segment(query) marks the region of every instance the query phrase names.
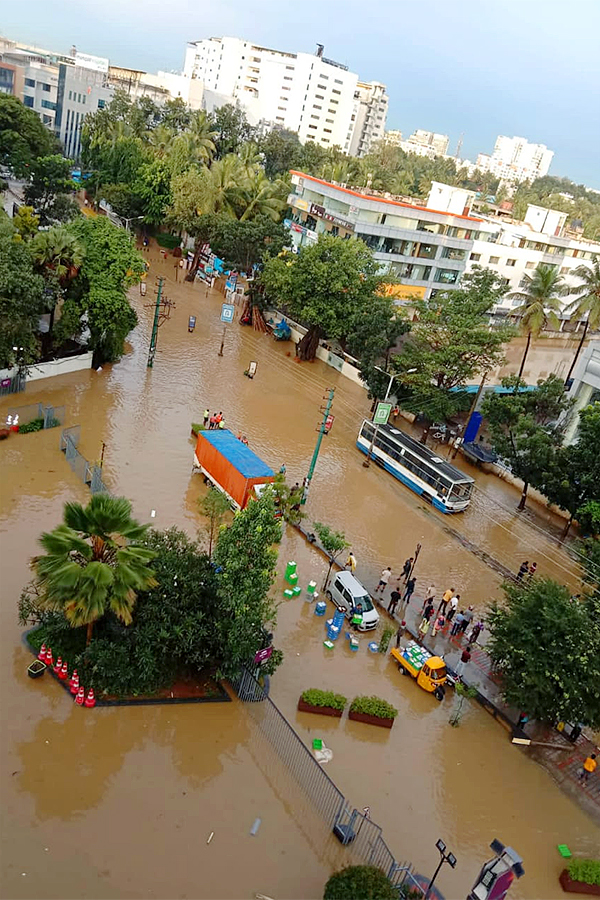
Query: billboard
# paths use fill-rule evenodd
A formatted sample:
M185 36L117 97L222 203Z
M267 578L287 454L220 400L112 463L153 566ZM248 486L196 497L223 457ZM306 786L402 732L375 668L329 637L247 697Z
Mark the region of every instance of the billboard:
M385 296L391 297L396 300L404 300L408 301L418 299L424 299L427 288L423 286L412 285L397 283L392 284L381 284L379 291Z
M75 57L75 65L84 68L93 70L97 72L108 73L109 61L107 58L103 58L87 54L76 52Z

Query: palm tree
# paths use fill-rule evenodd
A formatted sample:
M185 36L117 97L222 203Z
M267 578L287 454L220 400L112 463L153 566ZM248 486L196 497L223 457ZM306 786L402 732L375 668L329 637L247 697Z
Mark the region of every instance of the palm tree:
M595 255L591 267L582 264L570 273L582 281L582 284L569 288L569 293L579 295L568 305L565 309L579 321L586 316L582 335L574 358L565 381L565 386L569 382L579 356L589 328L597 329L600 324L600 257Z
M175 135L171 129L164 125L158 125L157 127L146 132L144 136L145 141L152 149L156 157L160 159L165 158L169 153L170 148L174 139Z
M32 567L37 576L37 584L44 606L62 611L72 627L87 626L86 646L90 644L94 623L109 609L126 624L130 624L137 591L156 586L154 571L148 566L156 554L138 543L145 535L149 526L140 524L131 517L131 504L126 498L113 498L105 494L98 494L93 496L85 509L80 503L66 503L63 515L63 523L40 537L40 542L46 553L32 559Z
M32 252L36 265L48 284L52 293L52 303L50 311L49 334L53 332L55 310L60 290L65 288L69 282L75 278L81 267L85 257L84 249L75 236L63 226L58 225L37 233L32 242Z
M190 136L197 158L205 162L209 161L215 156L216 148L214 141L217 135L216 131L212 129L211 123L205 111L199 110L193 112L190 124L187 133Z
M254 171L245 181L243 188L245 208L240 218L241 222L252 219L259 215L266 215L274 221L279 221L281 211L286 205L285 197L287 190L285 183L280 180L273 182L266 178L262 169Z
M555 328L559 328L559 321L556 314L560 309L560 298L568 293L568 289L556 266L545 264L539 264L532 275L525 275L523 289L508 295L512 298L522 300L521 305L513 310L514 314L521 317L521 330L527 334L526 347L522 358L517 380L517 386L521 380L532 337L538 337L540 332L550 324Z

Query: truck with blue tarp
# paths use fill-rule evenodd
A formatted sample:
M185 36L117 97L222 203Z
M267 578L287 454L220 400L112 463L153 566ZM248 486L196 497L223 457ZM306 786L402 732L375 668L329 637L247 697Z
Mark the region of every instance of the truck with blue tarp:
M205 482L211 484L225 494L236 508L243 509L251 499L256 497L261 487L274 481L274 471L228 429L211 429L198 432L194 458L194 470L203 472Z

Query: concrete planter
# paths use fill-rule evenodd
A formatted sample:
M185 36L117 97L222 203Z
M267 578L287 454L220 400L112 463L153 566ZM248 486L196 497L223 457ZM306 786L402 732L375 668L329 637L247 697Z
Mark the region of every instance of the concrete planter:
M589 895L600 896L600 885L594 885L579 881L572 880L569 875L567 867L560 873L559 880L564 892L585 894Z
M352 709L349 713L349 719L386 728L391 729L395 720L394 718L382 718L368 714L353 712Z
M307 703L300 697L297 707L298 711L302 712L313 713L337 718L341 718L344 710L335 709L331 707L315 706Z

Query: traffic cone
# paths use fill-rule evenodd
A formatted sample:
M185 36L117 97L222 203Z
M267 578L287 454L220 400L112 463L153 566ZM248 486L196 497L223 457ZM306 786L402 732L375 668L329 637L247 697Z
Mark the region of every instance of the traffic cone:
M96 700L95 698L93 689L90 689L84 703L85 707L89 708L93 708L96 704Z
M38 660L45 662L46 660L46 647L45 643L43 643L37 656Z
M74 695L78 694L79 688L79 680L78 675L76 669L72 676L69 684L70 692Z
M46 656L45 661L47 666L52 666L53 662L52 652L50 647L48 646L47 650L46 651Z
M59 657L54 668L54 672L58 675L59 675L62 667L62 659L59 655Z
M85 692L83 686L79 686L78 692L75 698L75 701L77 705L83 705L85 698Z
M66 680L68 676L68 666L66 661L65 661L62 666L58 674L60 680Z

